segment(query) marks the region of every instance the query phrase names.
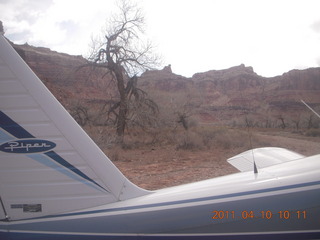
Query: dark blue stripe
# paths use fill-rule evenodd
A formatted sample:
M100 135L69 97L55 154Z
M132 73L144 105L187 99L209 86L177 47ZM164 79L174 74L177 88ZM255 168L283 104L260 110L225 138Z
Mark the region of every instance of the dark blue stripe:
M23 139L24 138L36 138L32 135L17 123L14 121L1 111L0 112L0 127L2 128L9 133L17 138Z
M0 127L2 128L9 133L17 138L21 139L28 138L36 138L32 135L17 123L14 121L4 113L0 110ZM48 151L50 152L43 153L63 166L67 168L81 177L85 179L94 184L105 191L109 192L108 190L104 188L96 182L83 173L78 169L65 160L53 151Z
M272 233L268 234L264 233L244 234L239 233L237 236L235 233L228 235L221 235L216 234L210 235L184 235L173 235L175 234L165 236L147 235L140 234L128 236L127 235L121 236L110 236L88 235L75 234L73 235L64 234L26 233L8 233L0 232L0 239L4 239L27 240L88 240L295 240L320 239L320 232L314 232L313 233L311 229L310 232L304 233Z
M320 180L315 182L311 182L291 185L265 189L256 190L236 193L227 194L215 196L203 197L204 198L188 199L175 201L150 204L126 207L107 209L93 211L76 213L70 214L56 215L51 217L70 216L88 214L93 214L97 213L110 212L126 210L130 210L147 208L152 207L157 207L173 205L183 204L187 203L200 202L204 201L222 199L225 198L242 196L275 191L284 190L302 187L318 185L320 184Z
M65 167L73 172L78 175L92 183L96 185L102 189L108 192L109 192L108 190L104 188L92 179L90 178L89 177L74 166L61 157L53 151L48 151L50 152L43 153L61 165Z

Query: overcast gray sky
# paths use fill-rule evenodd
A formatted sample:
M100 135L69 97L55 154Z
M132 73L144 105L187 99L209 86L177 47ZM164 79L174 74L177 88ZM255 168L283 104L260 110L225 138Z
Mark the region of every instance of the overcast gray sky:
M320 0L136 0L139 6L145 11L147 29L146 34L157 48L157 52L162 55L164 65L171 64L174 72L188 77L198 72L222 69L242 64L253 67L257 74L268 77L278 75L293 69L301 69L320 66ZM6 35L11 41L21 44L27 42L31 45L47 47L57 51L77 55L88 55L91 37L99 34L115 5L115 0L0 0L0 17L4 24Z

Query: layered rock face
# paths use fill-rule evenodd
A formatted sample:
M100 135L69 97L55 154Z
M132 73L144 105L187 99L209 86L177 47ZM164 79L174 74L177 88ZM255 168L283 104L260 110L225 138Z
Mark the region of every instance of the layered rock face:
M292 70L286 73L285 73L281 76L275 77L274 80L279 82L279 88L285 90L300 90L319 91L320 89L320 68L308 68L310 69L302 70Z
M95 99L105 99L105 92L101 89L106 88L106 82L99 77L102 73L92 72L90 68L85 67L89 62L81 56L73 56L66 54L52 51L48 48L38 47L34 47L27 44L21 45L17 45L13 44L13 46L18 53L35 73L45 84L49 89L57 98L60 102L68 108L70 105L71 101L87 101Z
M307 114L308 110L300 103L301 98L316 109L320 108L320 68L311 68L303 70L293 70L276 77L268 78L260 76L254 72L253 67L241 65L222 70L211 70L206 72L194 74L190 79L172 72L170 64L161 70L149 70L142 74L138 82L139 86L157 100L159 105L168 107L174 103L178 106L192 108L192 114L197 117L200 122L213 123L218 121L228 123L241 121L249 116L257 122L272 118L276 120L285 114L287 119L298 114ZM89 68L83 68L89 62L81 56L73 56L52 51L47 48L29 46L28 44L20 45L13 44L14 48L53 93L67 108L71 109L76 102L83 104L88 103L95 103L97 112L109 99L114 99L117 95L115 86L110 77L106 76L102 78L105 72L93 71Z
M186 95L184 99L191 99L194 103L196 114L201 122L210 123L218 122L222 123L233 124L231 122L242 125L249 117L258 126L278 126L284 117L288 122L297 121L296 118L310 118L310 111L299 101L302 99L307 102L313 107L320 110L320 68L311 68L304 70L293 70L276 77L269 78L263 77L254 72L253 68L241 65L221 70L211 70L206 72L194 74L191 78L186 78L175 74L164 69L155 71L150 71L142 75L141 79L142 85L148 91L155 89L162 92L168 100L168 92L172 92L169 99L182 98L183 93Z

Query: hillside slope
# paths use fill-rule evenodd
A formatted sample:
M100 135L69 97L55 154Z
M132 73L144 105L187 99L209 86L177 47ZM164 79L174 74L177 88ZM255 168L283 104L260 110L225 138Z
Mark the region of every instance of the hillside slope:
M222 70L211 70L206 72L194 74L190 79L173 73L170 65L161 70L148 71L142 74L138 83L140 87L149 93L163 111L175 113L179 111L184 112L201 123L215 123L233 125L242 125L251 124L262 127L294 126L298 123L310 128L310 120L315 127L319 125L310 112L300 101L301 98L316 109L320 110L320 68L311 68L303 70L292 70L282 75L269 78L263 77L254 72L253 68L241 65ZM73 114L77 114L77 109L84 109L91 112L86 114L91 116L98 115L103 118L98 112L105 107L108 102L117 97L117 93L113 82L108 77L100 78L104 73L81 67L89 62L81 56L73 56L52 51L47 48L29 46L28 44L16 45L12 43L15 49L64 106ZM99 124L104 124L100 119Z

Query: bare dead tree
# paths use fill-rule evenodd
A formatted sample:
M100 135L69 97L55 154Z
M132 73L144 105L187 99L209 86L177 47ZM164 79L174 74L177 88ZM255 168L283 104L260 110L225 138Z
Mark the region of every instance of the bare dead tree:
M278 118L281 122L281 128L284 129L288 126L286 125L284 117L282 114L278 116Z
M146 97L146 93L141 90L137 87L137 76L147 69L151 69L158 65L159 59L153 52L153 45L148 41L143 41L143 37L145 22L141 9L128 0L119 0L119 13L113 15L109 20L103 37L101 41L96 41L90 58L92 66L106 69L116 83L119 96L119 101L109 108L109 113L116 115L116 126L117 134L122 142L127 123L129 112L133 108L129 108L129 101L133 100L145 106L151 106L151 108L156 109L154 103L150 104L151 100ZM144 105L142 100L147 100Z
M81 102L77 102L71 109L71 114L76 121L82 126L85 126L90 120L89 114L88 113L88 109L82 104L79 103Z

